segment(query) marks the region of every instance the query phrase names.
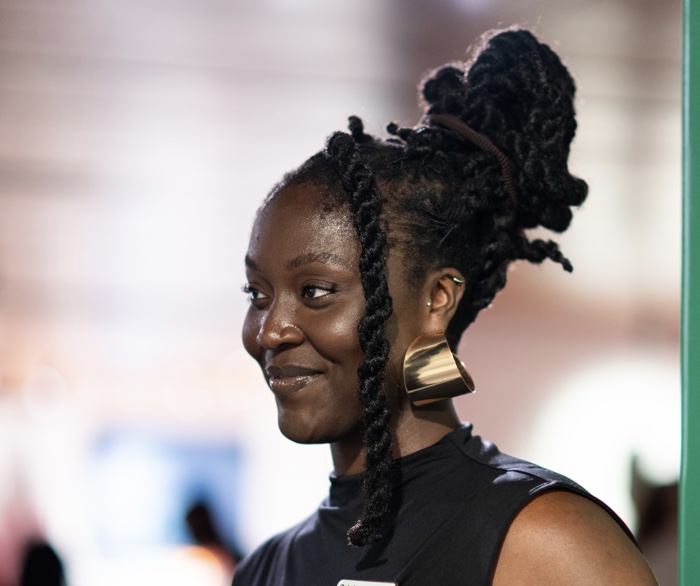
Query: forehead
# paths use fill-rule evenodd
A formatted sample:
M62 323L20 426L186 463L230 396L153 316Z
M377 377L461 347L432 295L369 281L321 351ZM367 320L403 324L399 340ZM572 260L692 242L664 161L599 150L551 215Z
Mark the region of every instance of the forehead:
M359 246L350 215L349 206L330 205L322 190L309 183L290 185L283 187L267 200L256 216L248 249L248 255L252 260L261 259L273 255L281 259L293 258L303 254L331 254L342 257L357 266L356 260L359 253Z

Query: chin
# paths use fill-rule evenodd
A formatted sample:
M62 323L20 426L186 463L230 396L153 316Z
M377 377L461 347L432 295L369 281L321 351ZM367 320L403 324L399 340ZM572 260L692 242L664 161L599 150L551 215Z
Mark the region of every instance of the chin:
M336 442L348 436L355 434L358 428L358 424L350 425L344 425L340 422L330 422L327 420L321 421L315 418L309 418L301 416L297 413L290 413L280 410L278 416L278 425L281 432L286 438L296 443L303 444L328 444Z
M280 412L278 418L278 425L281 433L288 439L296 443L303 444L317 444L328 443L334 440L329 440L326 434L322 433L312 422L307 422L299 421L298 417L286 415Z

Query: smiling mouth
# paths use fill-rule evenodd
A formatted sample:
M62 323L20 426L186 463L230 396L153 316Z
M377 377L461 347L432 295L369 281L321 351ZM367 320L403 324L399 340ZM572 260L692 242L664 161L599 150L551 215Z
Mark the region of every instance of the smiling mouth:
M315 370L295 365L288 365L283 367L267 366L265 369L266 376L270 387L275 393L292 393L302 389L318 377L321 373Z

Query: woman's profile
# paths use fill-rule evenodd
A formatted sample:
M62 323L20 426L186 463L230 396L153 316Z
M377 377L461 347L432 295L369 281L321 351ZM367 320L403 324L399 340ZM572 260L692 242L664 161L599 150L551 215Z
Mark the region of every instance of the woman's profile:
M464 331L505 285L508 266L517 259L538 263L549 259L572 271L572 265L554 242L529 238L524 231L539 227L562 233L587 194L587 183L568 172L569 147L575 132L574 81L555 53L527 31L514 29L486 34L466 64L450 64L436 70L423 82L424 118L412 129L389 125L387 140L367 135L359 118L351 117L349 131L332 134L323 150L286 175L266 199L256 217L246 258L250 305L242 332L245 349L257 360L276 399L280 431L298 443L330 443L334 467L329 495L312 515L293 528L269 540L238 567L234 586L370 584L426 585L493 584L653 584L657 583L625 524L608 508L569 478L502 453L459 420L450 398L474 389L464 365L452 356ZM304 482L304 478L280 479L280 491L286 482Z

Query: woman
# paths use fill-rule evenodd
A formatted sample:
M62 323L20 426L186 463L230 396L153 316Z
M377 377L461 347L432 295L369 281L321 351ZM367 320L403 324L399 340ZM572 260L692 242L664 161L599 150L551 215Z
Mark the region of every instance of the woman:
M510 30L486 36L468 66L444 66L424 82L425 117L417 128L387 127L392 137L381 141L365 134L359 119L351 117L350 134L335 132L324 149L282 180L258 211L246 259L250 305L242 333L245 348L259 363L277 402L279 427L285 436L299 443L330 443L334 465L330 495L308 520L267 542L239 567L233 585L440 584L655 584L654 578L623 522L581 487L560 475L500 453L459 421L450 397L474 389L470 378L458 362L444 361L445 349L455 350L465 329L505 284L508 265L519 258L538 263L548 258L573 270L554 242L528 239L523 230L540 226L559 232L569 227L571 208L586 198L587 184L568 173L567 160L575 129L573 80L555 54L527 31Z

